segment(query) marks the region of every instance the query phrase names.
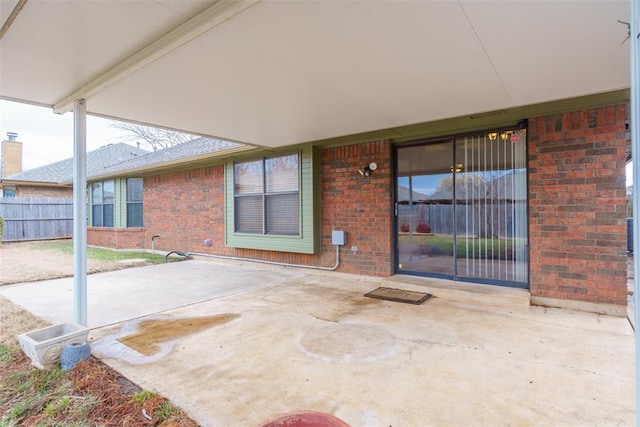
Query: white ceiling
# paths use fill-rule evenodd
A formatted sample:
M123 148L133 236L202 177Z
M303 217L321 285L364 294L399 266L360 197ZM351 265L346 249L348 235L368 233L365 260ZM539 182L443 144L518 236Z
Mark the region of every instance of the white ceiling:
M0 97L67 108L69 95L86 97L89 112L257 145L275 147L620 89L629 87L629 43L622 44L628 29L616 20L629 21L628 0L561 1L516 0L506 1L465 0L421 1L235 1L231 9L205 1L179 0L91 1L29 0L0 42ZM17 0L0 0L0 19L4 23ZM158 42L153 42L182 24L176 31Z

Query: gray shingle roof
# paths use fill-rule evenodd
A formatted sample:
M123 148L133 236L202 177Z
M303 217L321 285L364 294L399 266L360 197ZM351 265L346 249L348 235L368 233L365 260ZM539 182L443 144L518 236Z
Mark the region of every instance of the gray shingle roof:
M198 138L188 142L164 149L152 152L134 147L124 143L112 144L87 153L87 178L109 175L114 175L126 171L154 165L161 165L168 162L200 156L242 146L241 144L205 138ZM2 179L17 181L42 182L51 183L71 183L73 179L73 158L64 160L9 176Z
M153 165L157 165L182 159L200 156L242 146L241 144L225 141L206 138L198 138L172 147L148 153L144 155L125 160L117 164L113 163L106 165L102 168L93 170L92 173L88 173L88 178L95 176L103 176L141 168Z
M124 143L117 143L108 145L89 152L87 154L87 175L90 176L98 171L115 164L118 164L131 159L136 159L150 152ZM8 176L2 178L7 180L18 181L56 183L72 182L73 178L73 158L70 158Z

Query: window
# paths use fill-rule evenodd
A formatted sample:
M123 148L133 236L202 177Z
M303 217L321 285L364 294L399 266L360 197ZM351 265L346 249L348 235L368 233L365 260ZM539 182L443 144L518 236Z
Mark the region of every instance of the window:
M143 178L128 178L126 181L127 200L126 213L126 227L143 227Z
M322 228L320 220L320 164L319 149L308 144L299 148L294 152L272 154L268 156L243 160L227 160L225 170L225 245L229 247L284 252L315 254L321 252Z
M234 163L234 232L244 233L277 235L300 235L300 199L299 192L300 180L299 157L298 153L274 157L266 157L259 160Z
M2 195L4 197L16 197L17 190L15 185L8 185L3 188Z
M96 182L91 184L92 204L92 226L103 227L114 227L114 213L115 191L115 184L114 180L107 180L109 181Z

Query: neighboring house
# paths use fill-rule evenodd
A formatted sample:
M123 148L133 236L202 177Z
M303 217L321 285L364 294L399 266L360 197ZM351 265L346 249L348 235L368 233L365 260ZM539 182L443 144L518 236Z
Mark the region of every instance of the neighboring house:
M22 197L73 197L73 159L70 158L36 168L9 175L0 179L0 189L7 195ZM124 143L118 143L105 146L87 153L87 174L90 175L118 163L135 158L148 153L148 151L137 148Z
M0 145L0 178L17 173L22 172L22 143L17 140L18 134L11 132L7 132L7 139L2 141Z
M2 141L0 144L0 178L18 173L22 171L22 143L17 140L18 134L13 132L7 132L7 139ZM15 186L8 186L4 187L0 187L0 197L15 197L16 193Z
M142 156L105 169L89 177L91 192L89 244L119 248L150 249L153 236L156 248L314 266L332 266L336 259L331 237L334 230L347 231L347 243L341 247L339 272L384 277L399 273L529 289L532 303L624 315L627 298L625 174L627 102L626 90L525 107L484 118L465 117L426 124L415 137L398 140L393 135L403 134L402 128L376 132L374 136L361 135L280 148L264 149L233 144L220 146L203 139ZM400 226L402 207L412 206L411 198L420 205L439 204L450 210L439 221L448 222L448 227L408 238ZM442 179L449 179L453 188L428 193L419 189L427 185L434 189ZM357 171L375 161L378 167L366 176Z

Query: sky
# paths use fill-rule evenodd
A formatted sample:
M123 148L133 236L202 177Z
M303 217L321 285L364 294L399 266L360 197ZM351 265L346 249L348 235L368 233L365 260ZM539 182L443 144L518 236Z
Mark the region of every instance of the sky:
M23 170L27 170L68 158L73 156L74 139L73 112L62 115L54 114L51 108L47 108L3 100L0 100L0 140L8 139L7 132L14 132L19 134L17 140L23 143ZM87 116L87 152L112 143L122 142L122 137L126 134L122 131L109 127L110 120L91 116Z

